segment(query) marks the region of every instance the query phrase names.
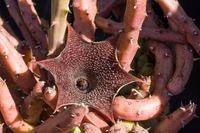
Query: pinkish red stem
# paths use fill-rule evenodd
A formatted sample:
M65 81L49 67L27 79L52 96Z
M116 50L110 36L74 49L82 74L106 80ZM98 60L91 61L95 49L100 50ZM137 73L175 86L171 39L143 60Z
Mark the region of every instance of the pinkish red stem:
M5 28L6 31L13 36L15 36L14 30L13 32L13 30L8 23L9 22L5 22L3 19L3 18L0 17L0 25L4 28ZM15 37L15 38L16 38L17 37Z
M37 44L40 48L40 51L44 53L41 54L47 54L48 41L47 36L47 35L42 28L41 23L41 21L36 11L33 3L32 0L17 0L20 11L25 24L33 37L35 40Z
M101 16L106 17L110 14L114 7L115 7L125 2L127 0L107 0L109 1L103 0L98 0L97 3L98 14Z
M36 44L35 43L26 26L25 25L25 24L20 14L20 12L16 1L10 0L5 0L6 5L10 14L18 26L20 30L23 35L23 36L27 42L28 44L32 45Z
M96 27L94 23L94 19L97 12L96 1L97 0L73 0L73 9L75 20L73 25L75 29L85 40L94 41L95 39L95 33Z
M40 116L43 110L44 102L42 99L42 87L44 86L44 82L40 81L37 81L37 82L33 88L33 89L29 95L24 99L23 108L23 112L24 112L26 117L25 120L25 121L29 123L34 124L38 123L38 122L40 118Z
M157 42L152 41L149 45L151 52L155 55L155 59L156 61L154 71L155 87L152 96L142 99L138 100L132 99L127 99L121 96L116 97L112 105L113 107L113 112L116 118L120 118L121 119L137 121L146 120L154 118L160 114L165 108L169 100L169 95L168 97L166 86L168 81L171 76L173 68L172 59L172 54L170 50L164 45Z
M121 133L128 133L127 128L127 127L120 122L116 123L108 130L108 133L118 133L116 132Z
M176 69L174 73L167 86L168 90L174 95L178 95L179 94L185 89L185 85L186 85L190 76L193 66L193 53L191 48L187 45L182 45L176 44Z
M139 47L138 42L139 34L144 20L146 15L146 8L147 0L127 0L125 13L124 18L124 24L123 22L124 29L122 33L120 35L118 42L118 52L117 56L120 64L122 68L126 71L127 71L131 70L130 65Z
M33 87L36 82L33 76L33 75L28 68L25 63L20 53L17 52L15 48L11 45L11 41L10 43L5 36L0 31L0 59L3 64L4 65L5 65L7 70L15 82L16 84L20 86L24 93L27 93L31 91Z
M174 31L162 28L157 28L144 25L143 26L139 36L140 37L144 39L150 39L165 42L181 43L182 44L186 43L186 39L182 34L175 32ZM95 20L95 24L102 30L106 33L111 34L119 34L124 28L122 23L116 22L110 19L106 19L98 15L96 15Z
M95 112L88 112L90 113L86 114L83 120L83 122L90 123L94 125L100 129L101 131L105 132L109 127L109 126L105 120L104 122L104 119L99 115Z
M179 3L178 0L156 0L156 1L161 7L164 12L164 13L167 17L171 24L172 22L175 27L176 27L179 32L184 34L185 35L187 40L192 46L199 55L200 55L200 32L199 28L195 25L192 19L188 16L187 15Z
M185 86L190 76L193 66L193 53L191 48L185 42L185 45L181 45L181 47L177 42L175 49L176 47L176 52L175 50L176 56L176 68L174 73L167 86L168 90L174 95L177 95L181 93L185 88ZM170 27L175 31L178 31L182 33L183 34L185 34L185 32L186 31L182 30L181 24L177 23L178 19L180 19L180 16L178 15L185 16L189 22L189 18L184 12L177 1L173 3L176 5L172 5L165 1L160 2L161 6L163 7L165 12L171 13L173 14L169 14L170 16L170 18L168 18ZM166 7L171 9L165 9ZM177 11L177 13L175 13L175 9ZM164 4L166 6L165 8L164 7ZM187 39L187 35L186 33L186 37ZM178 8L176 9L174 8ZM184 26L183 24L182 26ZM199 30L198 28L197 30Z
M3 26L4 25L0 25L0 30L1 34L3 34L10 43L12 45L16 48L19 44L19 42L16 38L16 37L13 36L8 32L7 31Z
M0 92L1 90L0 97L0 111L3 116L5 123L16 133L27 133L29 132L34 128L31 126L23 120L21 116L13 99L5 82L1 78L0 80Z
M191 103L185 106L182 106L175 111L169 115L164 119L155 127L153 132L156 133L178 133L181 128L182 128L191 121L194 117L196 109L196 105L193 103Z
M81 129L83 133L102 133L102 131L96 126L90 123L85 123L81 124Z
M45 122L34 129L31 133L46 133L44 132L51 133L61 133L68 132L73 128L79 126L80 126L81 123L83 118L88 112L88 111L87 107L79 105L73 105L71 106L66 108L54 116L45 121Z

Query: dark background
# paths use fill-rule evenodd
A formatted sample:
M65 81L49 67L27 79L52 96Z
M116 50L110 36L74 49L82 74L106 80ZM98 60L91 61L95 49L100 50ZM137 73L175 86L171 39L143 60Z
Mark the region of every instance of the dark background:
M170 103L171 107L171 111L173 111L179 107L180 107L181 103L185 104L184 105L189 103L189 101L195 102L197 105L200 105L200 80L200 60L198 60L194 62L194 67L192 71L191 76L184 92L177 96L174 96L171 101ZM200 28L200 0L180 0L180 2L185 10L189 16L195 19L195 21L194 21L199 28ZM36 7L39 12L39 15L45 17L45 18L49 18L50 14L50 0L33 0L37 3ZM195 118L178 133L200 133L200 119ZM10 21L11 19L8 14L7 10L5 7L3 0L0 0L0 14L6 18L12 25L13 29L15 29L19 34L19 32L16 25ZM198 106L197 107L196 115L200 116L200 107Z

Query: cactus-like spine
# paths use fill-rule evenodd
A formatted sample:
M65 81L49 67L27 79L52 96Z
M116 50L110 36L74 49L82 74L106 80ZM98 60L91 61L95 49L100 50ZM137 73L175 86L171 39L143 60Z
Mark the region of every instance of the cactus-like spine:
M65 37L67 25L67 17L69 10L69 0L51 0L51 26L49 32L49 37L48 35L49 40L49 44L48 48L49 50L48 55L55 55L58 50L64 45L65 41Z

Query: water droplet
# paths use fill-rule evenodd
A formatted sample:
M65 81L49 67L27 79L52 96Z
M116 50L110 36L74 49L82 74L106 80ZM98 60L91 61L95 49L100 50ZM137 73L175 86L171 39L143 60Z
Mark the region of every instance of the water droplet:
M133 8L136 9L137 8L136 4Z

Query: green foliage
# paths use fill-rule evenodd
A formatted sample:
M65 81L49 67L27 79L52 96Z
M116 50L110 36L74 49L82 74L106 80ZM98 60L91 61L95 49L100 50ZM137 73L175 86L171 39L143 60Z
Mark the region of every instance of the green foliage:
M141 75L144 76L151 76L153 74L154 62L153 58L150 52L149 53L149 49L146 41L141 39L139 41L140 49L138 49L138 50L131 65L132 69L133 67L134 73L135 74L141 76Z
M72 129L69 133L82 133L79 127L76 127Z
M135 126L135 123L131 121L124 120L120 122L127 127L127 131L130 132L132 131Z

